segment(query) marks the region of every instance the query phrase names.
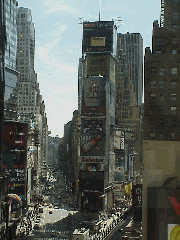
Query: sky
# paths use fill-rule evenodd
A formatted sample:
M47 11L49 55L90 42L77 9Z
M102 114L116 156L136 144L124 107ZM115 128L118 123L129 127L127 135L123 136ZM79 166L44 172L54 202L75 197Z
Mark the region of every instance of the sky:
M99 17L99 0L18 0L18 7L23 7L31 9L32 19L35 25L35 70L39 84L41 94L44 99L47 118L48 130L51 131L51 136L56 136L63 137L64 133L64 124L72 120L73 112L78 109L78 65L79 59L82 55L82 24L78 24L80 16L84 20L97 21ZM151 47L152 43L152 27L154 19L160 21L160 0L105 0L101 0L101 21L107 21L121 17L122 22L118 30L119 33L140 33L143 39L143 50L147 47Z

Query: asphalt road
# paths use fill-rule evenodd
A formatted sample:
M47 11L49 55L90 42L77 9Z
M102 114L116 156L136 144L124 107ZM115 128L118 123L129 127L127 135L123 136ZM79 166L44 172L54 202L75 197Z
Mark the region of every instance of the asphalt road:
M72 215L77 213L74 211L70 211L63 209L53 209L53 213L51 214L49 214L49 207L44 207L44 211L41 215L41 217L39 225L40 226L39 229L33 229L28 237L28 239L34 239L32 240L43 239L68 239L69 234L70 235L72 223L72 216L71 218L67 215L70 214Z
M131 219L133 216L133 211L129 216L124 219L119 225L119 228L114 232L115 233L111 235L109 239L108 237L107 240L113 239L114 240L122 240L122 237L120 229L125 229L128 224L131 220Z

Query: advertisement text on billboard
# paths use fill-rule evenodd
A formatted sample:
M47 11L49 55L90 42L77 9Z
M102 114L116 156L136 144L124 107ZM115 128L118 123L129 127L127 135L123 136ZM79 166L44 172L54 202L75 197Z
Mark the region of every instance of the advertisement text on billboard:
M100 22L93 22L83 23L83 47L82 52L85 53L109 52L109 53L113 52L113 40L114 22L112 21L104 21Z

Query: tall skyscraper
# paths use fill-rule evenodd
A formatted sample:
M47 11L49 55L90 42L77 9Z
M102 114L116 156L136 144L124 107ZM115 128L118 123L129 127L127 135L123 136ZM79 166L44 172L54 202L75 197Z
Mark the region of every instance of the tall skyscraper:
M31 10L24 8L18 8L17 27L17 64L17 71L20 73L18 77L18 110L19 114L22 113L40 113L39 98L39 86L37 82L37 75L34 70L34 65L35 43L35 31L34 24L32 21Z
M82 56L79 62L79 70L78 74L79 80L78 84L79 86L79 100L78 104L80 117L79 122L80 128L78 149L79 169L79 189L81 206L81 210L94 211L99 211L106 210L113 206L113 190L111 185L114 180L114 173L115 155L113 152L113 127L115 124L115 57L114 46L116 42L116 27L113 21L98 21L96 22L83 22L83 33ZM94 180L96 177L96 185Z
M26 8L18 8L17 23L17 71L19 72L17 89L18 93L18 104L17 108L18 114L18 120L24 122L28 122L30 130L29 135L31 135L28 145L29 150L28 153L28 160L29 158L28 167L33 168L33 173L37 178L36 186L38 186L36 190L37 194L41 193L41 189L39 188L38 183L41 171L41 167L46 160L47 156L47 137L48 135L47 120L45 112L45 105L40 94L39 84L37 81L37 75L34 69L35 43L35 31L34 24L32 21L31 10ZM33 154L37 157L32 158ZM30 193L29 198L30 200Z
M180 64L179 60L180 56L180 5L178 0L161 0L161 9L160 26L156 20L153 24L152 47L152 52L149 47L145 49L144 74L144 124L143 157L143 205L142 214L143 232L143 239L163 239L167 240L174 235L174 227L179 224L179 215L176 208L177 201L179 200L179 180L180 175L179 170L180 166L179 161L180 152L179 148L180 134L180 127L179 123L180 111L179 107L180 103L180 98L178 94L180 89Z
M9 119L14 120L16 119L17 109L17 95L15 90L17 82L18 74L16 70L16 61L17 41L17 26L16 22L17 8L17 1L13 0L7 1L9 0L5 0L5 13L6 29L7 45L5 55L5 94L4 98L5 104L5 119Z
M127 63L129 64L130 68L130 78L133 84L134 84L136 97L136 104L139 106L143 105L142 104L142 100L143 80L143 41L142 36L138 33L131 33L127 32L127 34L123 34L119 33L117 35L118 41L120 41L119 47L124 51L122 52L126 55Z

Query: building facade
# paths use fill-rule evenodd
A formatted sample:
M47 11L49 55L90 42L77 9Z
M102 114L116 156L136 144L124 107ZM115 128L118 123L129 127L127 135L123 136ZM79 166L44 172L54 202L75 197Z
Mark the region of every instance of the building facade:
M41 192L40 184L41 166L47 162L47 143L48 133L47 120L45 110L45 105L40 94L39 84L37 81L37 75L34 69L35 43L35 30L33 20L32 22L31 10L26 8L22 7L18 9L17 18L17 70L19 73L18 77L17 90L18 101L17 105L18 117L18 121L25 122L29 124L29 128L30 130L29 134L28 149L28 153L27 151L29 161L27 166L30 168L31 175L33 179L34 183L34 188L33 194L40 194Z
M170 235L173 235L174 228L179 222L175 206L171 199L179 199L177 195L179 182L172 184L173 179L179 179L179 173L178 169L180 152L178 147L180 138L179 131L179 118L180 114L179 107L180 101L178 91L180 84L180 65L179 61L180 51L179 45L180 21L180 8L179 1L175 0L161 0L161 11L160 24L155 20L153 24L152 47L152 52L149 47L145 49L144 68L144 77L145 81L144 90L144 125L143 148L143 182L142 207L143 239L170 239ZM160 204L159 199L163 199ZM153 194L154 198L150 198Z
M135 98L137 106L141 106L142 102L143 84L143 41L142 36L138 33L131 33L127 32L127 34L123 34L119 33L117 34L117 38L120 43L119 43L121 48L126 56L127 62L130 67L130 78L134 86L135 90L136 98Z
M79 109L79 136L78 149L79 171L79 179L80 209L83 211L99 211L108 210L113 204L113 193L111 185L114 180L114 175L115 155L113 151L113 130L115 123L115 61L116 63L114 47L116 43L116 28L113 21L101 21L97 22L83 22L83 32L82 57L79 62L78 83L78 88L79 100L78 105Z
M4 112L4 116L6 120L16 120L17 116L17 97L16 86L18 78L18 73L16 68L16 64L17 42L17 25L16 20L17 14L17 10L18 2L14 0L10 1L6 0L4 2L5 17L6 25L6 35L7 39L6 43L5 60L5 90L4 103L5 107Z

